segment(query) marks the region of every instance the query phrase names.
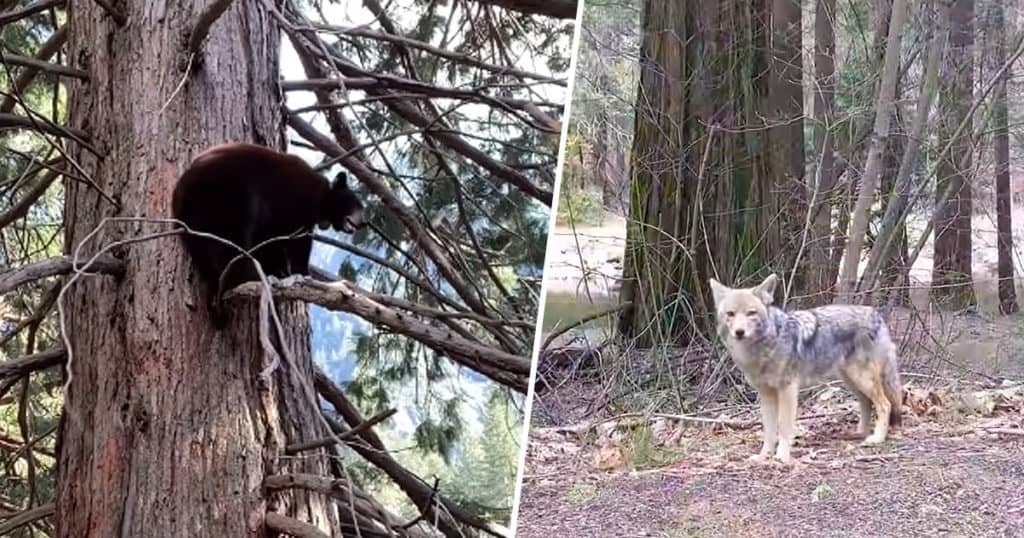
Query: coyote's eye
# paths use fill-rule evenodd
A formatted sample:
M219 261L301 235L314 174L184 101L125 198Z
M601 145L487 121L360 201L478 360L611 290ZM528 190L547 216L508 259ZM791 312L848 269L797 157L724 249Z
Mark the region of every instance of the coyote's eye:
M726 311L725 314L727 318L731 318L734 317L735 313L736 312L730 311Z
M752 317L757 316L758 312L755 310L750 310L746 313L748 317Z

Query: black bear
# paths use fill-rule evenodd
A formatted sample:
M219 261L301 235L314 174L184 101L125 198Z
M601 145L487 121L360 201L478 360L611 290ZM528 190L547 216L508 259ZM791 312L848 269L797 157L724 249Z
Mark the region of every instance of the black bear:
M350 233L363 226L363 204L348 187L346 173L339 173L332 184L299 158L263 146L241 143L225 143L208 148L194 159L175 186L172 205L173 216L194 231L216 235L248 251L271 238L297 236L268 243L251 252L267 276L284 277L295 274L308 275L314 225ZM237 260L223 277L223 286L219 285L221 275L231 260L240 254L237 249L216 240L187 233L183 237L185 246L206 286L211 320L216 328L223 328L228 320L221 303L221 293L242 283L258 279L258 274L248 257Z

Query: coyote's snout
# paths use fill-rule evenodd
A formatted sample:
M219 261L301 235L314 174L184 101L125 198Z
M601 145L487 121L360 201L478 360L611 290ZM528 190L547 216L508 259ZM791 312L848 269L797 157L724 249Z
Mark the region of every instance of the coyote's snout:
M755 459L764 460L774 451L776 458L789 463L795 428L798 389L801 385L817 381L841 378L856 396L860 404L859 433L866 437L864 444L877 444L885 441L889 425L897 426L900 421L902 393L896 361L896 352L887 327L880 314L872 307L848 305L825 306L807 310L787 312L772 306L777 277L773 274L753 288L730 289L711 278L710 283L715 303L718 333L731 356L748 381L758 391L763 423L763 447ZM872 407L878 414L873 433L869 430Z

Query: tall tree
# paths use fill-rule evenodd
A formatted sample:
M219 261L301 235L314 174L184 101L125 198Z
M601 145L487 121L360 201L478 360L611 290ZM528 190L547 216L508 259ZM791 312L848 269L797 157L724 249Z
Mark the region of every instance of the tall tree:
M878 93L873 138L860 182L856 203L854 207L848 240L845 246L844 256L839 277L837 302L852 302L857 280L859 264L861 260L871 205L877 189L891 122L899 73L899 64L901 45L901 32L907 16L907 8L905 0L893 0L892 11L889 27L883 67Z
M787 250L791 248L794 255L783 257L783 262L790 265L775 269L789 277L784 292L784 302L792 292L802 296L808 291L806 277L808 257L804 255L807 241L802 233L807 225L807 209L803 202L810 199L815 187L813 179L805 185L803 85L803 62L800 0L773 0L770 19L772 60L769 69L771 84L769 89L768 120L771 126L768 132L769 142L770 167L778 177L777 181L782 188L781 223L783 237L793 239L780 241L779 246Z
M289 440L321 438L328 432L306 418L317 411L293 375L312 376L307 314L300 302L281 303L282 314L288 318L282 346L293 351L294 364L280 369L265 389L257 383L261 350L256 304L239 305L229 330L215 332L204 316L191 313L188 305L203 304L196 286L189 284L190 263L175 236L135 244L118 256L125 269L123 278L84 278L68 291L65 305L71 382L66 402L58 488L58 536L252 536L269 504L259 487L267 473L297 472L328 474L322 459L282 460L277 456ZM264 3L238 2L223 15L201 51L203 65L217 69L192 78L184 92L174 92L181 78L178 36L192 33L196 19L190 2L122 1L118 8L133 14L132 24L121 27L97 2L73 2L69 7L69 55L90 79L71 88L69 126L85 131L101 126L88 144L70 144L69 156L95 184L66 180L66 245L69 252L127 238L140 230L139 224L103 225L104 219L123 217L163 218L170 213L170 194L190 154L221 140L244 140L283 148L283 127L276 102L279 36L253 21L273 20ZM327 530L338 524L318 494L280 495L282 511ZM97 244L84 244L95 231ZM245 92L226 92L223 88L246 88Z
M1002 314L1016 313L1019 309L1016 295L1013 256L1012 207L1007 91L1007 81L1011 76L1008 68L998 79L993 96L994 147L995 181L997 225L997 264L999 309ZM994 1L989 3L989 34L993 37L994 47L991 64L993 70L998 69L1005 64L1007 55L1007 42L1005 16L1005 5L1001 2Z
M781 123L802 121L789 116L793 103L772 93L772 89L791 89L773 74L771 7L767 2L680 3L673 0L647 0L644 4L639 82L631 166L631 200L621 301L633 303L619 318L624 335L638 337L641 345L667 341L684 342L699 334L711 337L709 276L740 283L769 267L785 273L792 268L799 236L788 227L793 190L804 191L790 159L772 157L767 150L791 140L784 135L770 140L774 128L783 133Z
M818 292L811 297L811 302L817 304L829 302L834 284L833 270L830 265L832 228L831 223L832 210L838 194L835 190L836 177L834 149L835 145L834 105L835 87L835 36L836 0L816 0L814 19L814 78L813 87L814 145L813 172L810 178L813 221L809 243L809 289Z
M958 126L967 118L973 101L974 63L974 0L953 0L950 13L951 31L941 79L943 86L940 96L940 128L943 144L952 141L952 149L940 158L937 169L934 227L935 231L931 295L936 302L945 307L957 309L976 303L972 282L972 188L972 155L971 128L957 136Z

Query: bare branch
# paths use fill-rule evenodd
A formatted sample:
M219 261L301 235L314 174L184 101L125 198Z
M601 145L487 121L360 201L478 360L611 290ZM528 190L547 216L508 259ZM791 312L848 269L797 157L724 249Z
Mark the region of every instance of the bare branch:
M23 196L6 211L0 215L0 228L3 228L12 222L25 216L31 207L46 191L61 174L55 170L47 170L41 174L37 178L27 190Z
M391 409L380 413L351 429L343 432L337 432L337 435L300 443L296 443L286 446L285 450L285 454L292 455L305 451L328 446L335 444L339 441L344 441L356 437L364 431L386 420L397 413L397 409ZM0 374L2 374L2 368L4 363L0 363Z
M196 23L189 35L187 46L187 51L191 54L198 54L202 45L203 40L205 39L214 23L230 6L232 0L216 0L210 4L198 18Z
M378 79L370 77L348 77L341 79L309 79L285 81L281 82L282 91L304 91L327 90L335 90L343 87L347 89L363 89L382 86Z
M532 15L541 15L564 19L575 19L577 16L577 0L474 0L479 3L486 5L491 5L514 11Z
M330 538L329 535L319 530L316 526L273 512L268 512L265 517L265 523L268 528L277 532L297 538Z
M349 446L369 462L380 469L392 479L422 513L447 535L464 535L457 529L452 528L448 515L457 521L499 537L508 537L512 534L509 530L485 520L469 512L443 495L437 493L433 487L401 465L390 455L372 430L365 430L360 437L366 444L350 442ZM315 374L315 384L318 392L334 406L337 412L343 416L350 426L356 426L365 421L339 388L317 367ZM437 510L434 506L435 501L444 507L443 511Z
M0 113L0 130L16 128L20 129L25 128L38 130L47 134L68 138L74 138L87 140L91 137L86 132L76 128L57 125L50 122L34 122L32 118L24 116L13 114Z
M3 61L9 64L33 68L38 71L42 71L79 79L88 79L88 75L86 71L68 66L41 61L31 57L9 54L3 55Z
M0 378L7 377L19 377L33 372L50 368L62 364L66 359L66 354L63 348L56 348L45 351L1 362L0 363Z
M402 313L371 299L366 292L345 281L325 283L308 278L295 278L292 282L275 280L271 282L275 297L312 302L331 310L350 312L378 325L414 339L448 356L458 363L475 370L509 387L522 392L526 392L530 367L530 358L515 355L468 340L449 330L429 325L412 316ZM262 289L258 283L248 283L237 287L226 294L225 299L237 297L259 297Z
M51 503L26 510L4 521L0 526L0 536L10 536L14 530L44 518L55 515L55 505Z
M73 271L73 260L70 255L48 259L0 272L0 294L6 293L26 283L57 275L67 274ZM105 255L98 258L89 268L90 272L120 276L124 270L124 264L113 256Z
M0 15L0 27L8 24L28 17L40 12L45 11L51 8L63 6L65 2L64 0L42 0L18 9L12 10L6 13Z
M16 101L13 96L22 92L29 86L39 72L39 70L31 67L25 67L18 75L11 87L9 91L11 95L5 96L0 106L0 113L10 113L14 108ZM47 62L53 55L57 53L66 41L67 35L67 27L63 26L52 34L48 40L42 44L34 57L36 61Z

